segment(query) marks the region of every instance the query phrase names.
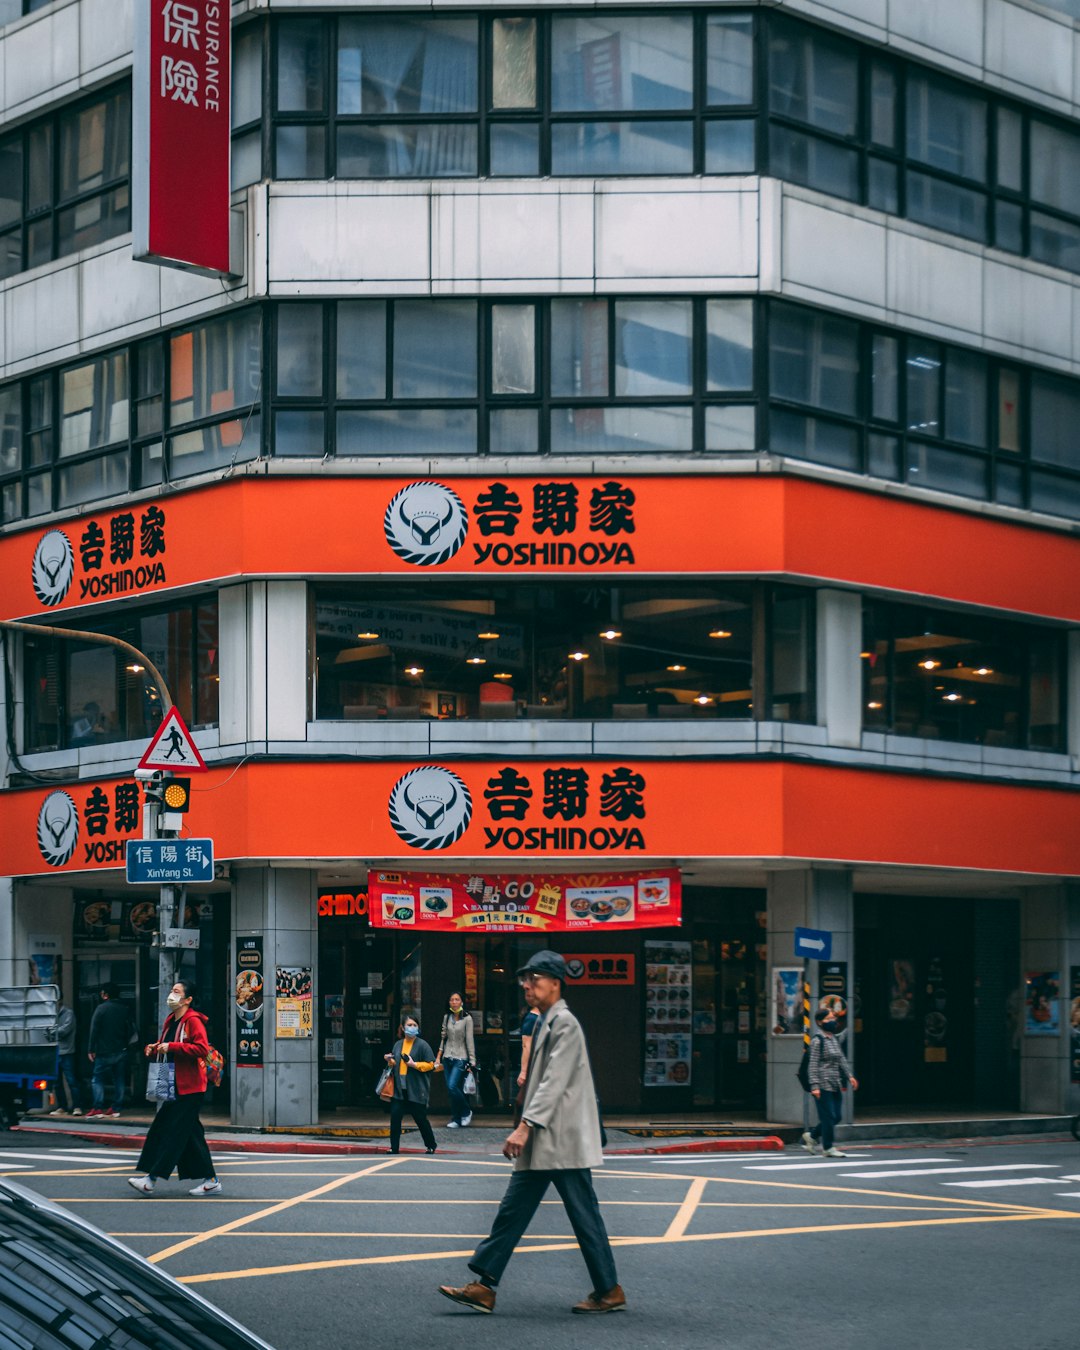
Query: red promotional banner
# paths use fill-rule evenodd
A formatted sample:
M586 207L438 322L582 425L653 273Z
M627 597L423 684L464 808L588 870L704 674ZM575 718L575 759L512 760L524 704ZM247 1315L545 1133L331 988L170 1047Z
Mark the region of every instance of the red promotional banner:
M136 0L133 118L133 254L136 259L217 275L230 273L230 7L226 0Z
M369 874L370 920L375 927L456 933L525 931L534 932L590 932L676 926L681 923L681 876L678 870L661 868L640 872L587 872L570 875L460 875L437 873L406 873L372 870Z

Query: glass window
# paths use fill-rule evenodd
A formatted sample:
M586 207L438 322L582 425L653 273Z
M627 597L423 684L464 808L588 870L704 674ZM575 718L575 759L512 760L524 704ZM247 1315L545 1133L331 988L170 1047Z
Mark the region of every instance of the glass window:
M851 137L856 132L858 113L858 61L855 49L847 44L804 28L775 23L770 28L768 53L770 111L828 132Z
M899 420L899 340L895 337L875 332L872 339L871 402L871 414L874 419L895 423Z
M0 473L8 473L18 470L21 466L22 426L22 386L16 382L0 386Z
M394 307L393 394L395 398L475 398L477 393L477 307L474 301L438 301L397 301Z
M706 387L709 392L723 392L753 389L753 302L749 300L708 300L705 307L706 317Z
M243 417L210 425L172 437L169 441L169 455L170 477L174 479L211 471L255 459L262 453L262 437L261 418L256 414L249 414Z
M691 394L691 375L692 304L688 301L661 301L628 300L615 303L615 396L652 396L670 394Z
M341 125L337 137L337 172L339 177L460 177L475 176L478 170L478 131L475 125L446 122L425 124L415 123Z
M909 68L907 79L907 152L910 157L931 167L980 182L985 182L987 157L987 103L985 99L965 92L957 84L920 73L917 68Z
M565 176L623 174L686 174L691 172L693 163L693 129L690 121L652 121L590 122L554 123L551 129L552 174Z
M945 382L945 435L950 440L985 448L987 444L987 363L985 357L975 353L950 347L947 351Z
M170 422L173 426L248 406L258 398L261 369L261 309L253 308L245 312L206 324L173 336L170 343Z
M324 412L311 410L278 410L274 420L275 435L274 454L281 457L308 457L320 458L326 453Z
M474 18L390 18L344 17L339 21L337 61L337 108L339 115L455 114L471 112L478 108L478 21Z
M540 127L533 123L496 124L489 126L489 171L492 176L529 177L538 175L540 162Z
M49 207L53 202L52 161L53 128L49 121L31 128L27 140L27 212L31 214Z
M58 184L60 201L68 200L109 183L129 173L130 131L130 101L126 90L119 90L102 99L59 118L59 161Z
M61 468L57 475L57 506L62 508L101 498L119 495L128 489L128 455L126 451L122 453L86 460Z
M163 427L162 396L164 373L164 345L161 339L155 338L138 345L136 358L137 380L135 433L139 436L159 433Z
M746 14L710 14L707 19L706 76L706 101L709 106L734 106L750 104L754 101L753 60L753 17Z
M535 392L535 333L536 329L535 306L528 304L498 304L491 308L491 393L496 394L531 394Z
M853 322L782 304L775 304L770 312L770 391L772 396L806 404L826 410L853 415L857 412L858 357L858 326Z
M775 453L855 472L861 471L859 434L856 428L820 418L808 417L775 408L770 410L770 436L769 449Z
M815 606L813 592L790 587L777 587L770 592L769 633L770 717L781 721L814 722L816 718L812 695Z
M617 454L649 452L664 453L689 453L693 448L692 409L686 406L677 407L635 406L628 407L568 408L552 411L550 422L551 453Z
M591 112L689 109L693 99L693 29L690 15L554 17L551 22L551 95L553 112Z
M798 132L783 126L773 125L769 131L770 171L776 177L815 188L830 194L855 201L860 197L858 152L854 149Z
M998 107L996 112L997 124L997 187L1019 192L1023 190L1023 119L1019 112L1009 108Z
M981 242L987 238L987 210L986 197L981 193L916 171L907 171L907 216L926 225Z
M53 409L52 376L48 374L32 378L29 383L27 438L27 466L34 467L52 462L53 445Z
M120 350L81 366L62 371L60 378L61 402L61 457L75 455L109 444L128 439L128 371L126 350Z
M978 499L985 499L988 495L987 461L979 457L923 443L909 442L908 447L907 481L914 486L936 489Z
M899 209L899 172L897 164L871 157L867 166L867 204L876 209L896 214Z
M279 20L276 26L277 40L277 109L282 112L315 113L325 111L327 106L326 74L327 26L321 18L308 19L287 18Z
M277 306L276 392L279 396L320 397L323 392L323 307L318 304L290 304Z
M539 452L539 411L534 408L503 407L493 409L489 415L489 452L493 455L535 454Z
M1030 214L1030 256L1039 261L1074 272L1080 272L1080 226L1032 210Z
M994 243L997 248L1022 255L1024 251L1023 234L1023 209L1018 203L1000 200L995 203L994 212Z
M1021 416L1020 399L1021 395L1020 374L1016 369L1001 366L998 373L998 449L1016 452L1021 450L1020 434Z
M23 214L23 148L21 136L12 136L0 142L0 229L20 222Z
M280 126L276 134L276 176L280 179L307 179L324 178L326 174L326 153L327 135L325 126L300 124Z
M892 481L899 480L901 476L902 462L901 444L898 437L870 433L867 438L866 472L870 475Z
M475 454L477 450L477 412L471 408L427 409L419 408L389 408L338 412L336 452L338 456L386 456L397 455L430 456L434 445L438 446L438 454Z
M550 307L551 346L551 392L553 396L606 397L609 392L608 333L608 306L605 300L551 300Z
M233 36L232 61L231 124L234 129L262 118L262 61L263 29L261 24L256 23L235 30Z
M336 388L339 399L381 399L386 397L386 303L382 301L340 301L337 306L337 345Z
M1073 215L1080 215L1080 139L1075 132L1032 118L1030 122L1030 192L1032 200Z
M1076 429L1080 422L1080 389L1076 382L1033 371L1030 384L1031 400L1031 458L1039 463L1080 470L1080 448L1076 436Z
M537 22L535 18L519 16L494 18L492 25L492 107L498 109L530 109L537 106Z
M874 145L895 149L897 137L896 129L898 105L896 71L890 66L876 61L871 64L870 83L870 138Z
M907 345L906 371L907 375L907 424L908 430L932 436L940 435L941 350L938 344L909 338Z
M756 161L756 123L751 119L728 119L708 121L705 126L705 172L711 174L747 174L754 173Z
M723 453L741 453L752 452L756 447L756 409L755 404L745 404L707 405L705 409L705 451Z

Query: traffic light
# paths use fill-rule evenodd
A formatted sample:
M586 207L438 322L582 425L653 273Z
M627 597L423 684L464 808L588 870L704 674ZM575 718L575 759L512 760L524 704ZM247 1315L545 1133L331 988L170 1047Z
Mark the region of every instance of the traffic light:
M165 810L171 813L187 813L190 806L190 778L172 778L165 780L163 788L162 803Z

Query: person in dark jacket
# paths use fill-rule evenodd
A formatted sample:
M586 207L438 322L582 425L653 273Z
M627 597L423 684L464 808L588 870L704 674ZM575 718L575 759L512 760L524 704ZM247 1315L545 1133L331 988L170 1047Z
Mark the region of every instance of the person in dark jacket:
M829 1007L816 1012L815 1019L822 1034L811 1039L808 1069L811 1094L815 1098L820 1124L803 1134L803 1143L808 1152L814 1153L816 1142L820 1140L822 1155L838 1158L848 1156L834 1146L834 1131L842 1116L842 1094L849 1084L854 1091L859 1086L837 1037L846 1029L846 1019Z
M99 1005L94 1011L89 1031L88 1056L93 1065L91 1084L93 1100L92 1107L87 1116L117 1117L123 1104L127 1073L127 1051L133 1032L133 1025L129 1008L119 998L119 990L116 984L111 982L102 986ZM105 1109L107 1087L111 1083L112 1103Z
M436 1071L435 1055L429 1044L419 1036L419 1024L414 1014L407 1012L403 1014L399 1037L392 1052L385 1056L394 1078L394 1094L391 1100L390 1139L390 1152L396 1154L399 1150L402 1122L405 1111L411 1115L420 1132L428 1154L433 1154L437 1147L433 1131L428 1119L428 1105L430 1097L430 1085L427 1075Z
M206 1056L209 1050L205 1016L192 1008L196 987L190 980L178 980L167 999L169 1009L159 1041L145 1046L146 1057L164 1053L175 1066L176 1098L172 1101L161 1102L145 1140L135 1169L146 1174L128 1178L129 1184L143 1195L151 1195L158 1179L168 1179L175 1167L179 1180L199 1179L199 1184L188 1192L194 1196L207 1196L221 1191L199 1116L207 1088Z

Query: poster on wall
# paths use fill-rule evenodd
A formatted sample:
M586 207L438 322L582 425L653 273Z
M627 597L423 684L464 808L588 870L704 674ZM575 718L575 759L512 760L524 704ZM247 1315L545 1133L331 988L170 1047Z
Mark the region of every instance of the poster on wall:
M263 940L261 936L237 937L235 980L236 1063L238 1067L263 1067L263 1002L264 986L263 963Z
M646 1087L672 1087L689 1085L691 1080L692 1048L691 943L646 941L644 945L646 966L645 1051L643 1080Z
M937 955L929 961L926 983L926 1011L924 1017L924 1063L947 1063L947 995L943 960Z
M1080 966L1073 965L1070 969L1070 1080L1073 1084L1080 1083Z
M889 963L889 1017L891 1021L905 1022L914 1020L915 977L914 962L907 958L894 958Z
M801 1036L803 1032L802 999L803 967L774 967L772 974L772 1036Z
M313 1037L313 994L312 971L310 967L287 967L277 966L276 970L275 991L275 1038L280 1039L304 1039Z
M1049 972L1027 972L1026 977L1025 1010L1025 1036L1057 1035L1060 1030L1060 980L1059 971Z
M496 932L590 932L676 926L681 923L681 875L677 869L653 869L646 872L600 872L569 875L450 874L374 871L369 874L370 918L375 927L455 933Z

